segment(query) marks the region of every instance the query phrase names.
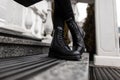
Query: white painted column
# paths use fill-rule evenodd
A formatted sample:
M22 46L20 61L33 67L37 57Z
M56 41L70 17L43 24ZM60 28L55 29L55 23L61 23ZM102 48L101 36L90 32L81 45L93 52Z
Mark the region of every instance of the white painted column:
M116 12L116 3L115 1L117 0L95 0L95 8L96 14L95 12L96 16L96 30L97 46L97 55L95 55L95 64L98 65L113 66L120 66L120 60L119 45L118 29L117 25Z

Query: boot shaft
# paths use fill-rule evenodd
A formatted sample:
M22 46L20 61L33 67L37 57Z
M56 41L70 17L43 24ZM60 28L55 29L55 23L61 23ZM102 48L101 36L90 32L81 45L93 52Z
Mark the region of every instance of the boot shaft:
M77 46L84 47L85 47L84 40L85 33L82 28L81 31L79 27L77 24L74 19L71 18L66 21L70 30L70 31L72 35L73 43L73 48L75 49L79 47Z
M53 35L54 33L53 38L51 45L52 46L65 46L64 39L64 34L63 36L64 32L63 27L57 26L54 30L54 31Z

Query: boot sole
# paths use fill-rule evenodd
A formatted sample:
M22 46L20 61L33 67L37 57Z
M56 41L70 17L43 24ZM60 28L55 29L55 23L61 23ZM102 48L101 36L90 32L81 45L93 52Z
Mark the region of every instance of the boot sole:
M62 55L58 55L58 54L62 54L61 53L55 52L49 52L49 53L48 57L60 59L68 60L72 60L77 61L75 60L79 61L81 58L81 56L79 55L66 56ZM56 54L57 54L57 55L56 55Z

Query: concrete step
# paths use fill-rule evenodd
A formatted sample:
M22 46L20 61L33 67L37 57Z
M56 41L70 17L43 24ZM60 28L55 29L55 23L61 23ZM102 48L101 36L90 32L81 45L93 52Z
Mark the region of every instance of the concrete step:
M37 54L41 54L48 53L50 45L49 43L43 43L42 44L41 39L32 38L20 35L18 32L18 34L14 32L11 33L13 34L9 34L5 32L3 33L2 31L0 34L0 58L12 57L19 56L23 56Z
M89 55L88 53L84 53L82 56L82 59L79 61L71 61L61 60L50 58L47 57L47 54L37 55L21 57L14 58L0 59L1 62L2 60L2 63L0 65L0 80L88 80L89 74L88 75L89 67Z
M26 79L29 80L89 80L89 54L88 53L84 53L82 56L82 59L79 61L66 61L60 64L59 64L56 66L46 71L31 78Z

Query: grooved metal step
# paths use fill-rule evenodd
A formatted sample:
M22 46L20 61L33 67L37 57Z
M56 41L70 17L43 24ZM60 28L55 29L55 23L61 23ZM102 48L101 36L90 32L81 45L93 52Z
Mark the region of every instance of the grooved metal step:
M90 66L90 70L89 75L90 73L90 79L88 80L120 80L120 68L116 67L112 67L102 66Z
M60 60L49 58L47 57L47 53L46 55L44 54L42 55L27 56L23 57L12 58L6 59L0 59L0 80L15 80L20 79L29 75L32 75L36 73L40 72L45 69L50 68L50 67L60 63Z

